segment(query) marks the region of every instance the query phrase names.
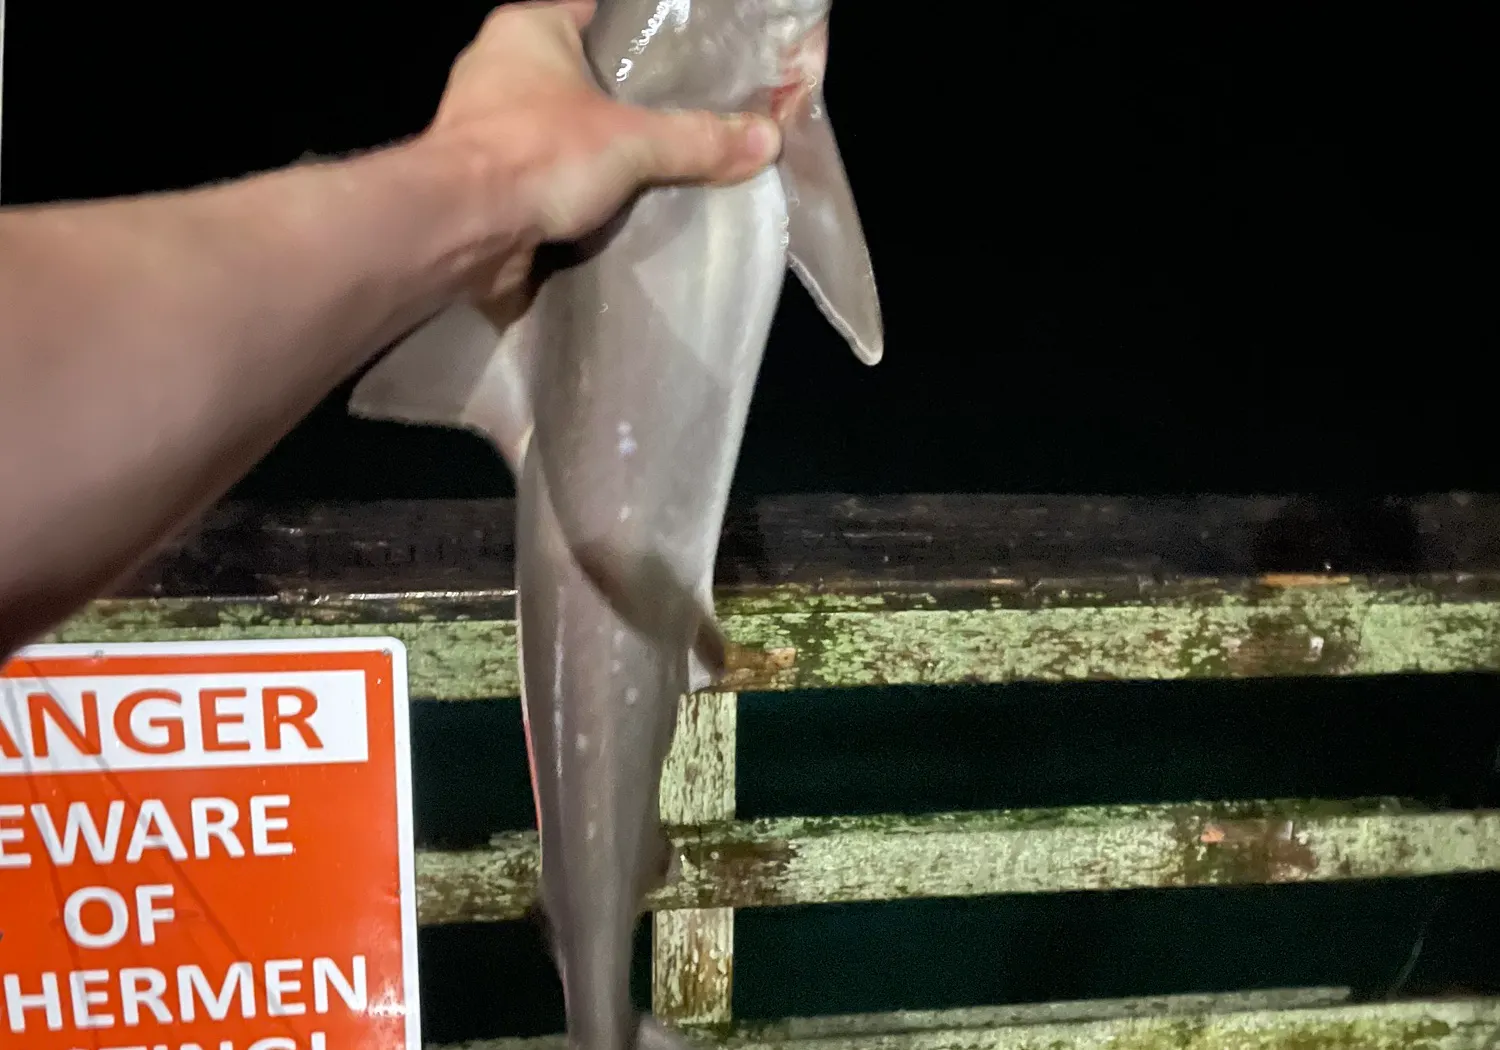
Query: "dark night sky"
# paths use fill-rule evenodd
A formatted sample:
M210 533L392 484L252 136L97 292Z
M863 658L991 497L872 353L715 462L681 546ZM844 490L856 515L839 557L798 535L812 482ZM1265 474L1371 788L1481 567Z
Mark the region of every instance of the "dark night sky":
M1277 6L1168 14L1163 4L974 4L931 25L891 15L900 5L845 2L835 12L828 100L868 232L888 323L887 359L873 371L857 364L791 281L770 344L737 481L737 493L808 490L1177 491L1494 488L1479 353L1494 353L1493 247L1478 226L1486 138L1477 25L1365 10L1355 18ZM488 9L485 0L463 0L421 9L348 4L202 9L191 19L141 4L102 8L88 20L64 5L11 5L5 92L4 192L9 203L180 187L285 163L303 153L365 148L420 129L434 105L450 62ZM508 493L505 470L470 438L349 421L336 398L285 443L240 491L274 499Z

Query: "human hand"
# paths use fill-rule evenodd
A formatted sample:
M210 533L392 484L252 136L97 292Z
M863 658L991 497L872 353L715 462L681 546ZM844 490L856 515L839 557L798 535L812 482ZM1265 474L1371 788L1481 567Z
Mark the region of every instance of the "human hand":
M676 182L719 184L743 181L773 162L780 148L780 132L771 120L747 115L725 117L706 112L665 112L619 103L599 89L588 67L579 34L595 14L594 0L531 0L503 5L490 13L474 42L456 59L429 136L467 136L502 173L522 230L523 250L510 253L479 280L478 299L491 300L513 293L529 273L533 249L542 242L578 240L607 223L639 190L649 185Z

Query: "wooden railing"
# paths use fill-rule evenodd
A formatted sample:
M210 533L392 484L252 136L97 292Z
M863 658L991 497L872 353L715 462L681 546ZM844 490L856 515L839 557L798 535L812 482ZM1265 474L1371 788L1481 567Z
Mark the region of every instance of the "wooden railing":
M693 696L683 705L661 800L683 858L681 881L654 896L653 1006L660 1015L737 1046L814 1042L824 1050L876 1044L904 1049L1117 1047L1478 1048L1500 1044L1500 999L1354 1003L1338 988L789 1020L767 1026L733 1024L734 910L774 905L1090 890L1366 879L1500 870L1500 812L1435 811L1402 799L1296 799L756 821L735 821L736 692L911 684L1366 675L1500 671L1500 499L1458 496L1342 503L1273 499L1098 500L956 496L857 498L810 496L765 501L732 514L720 549L717 607L728 636L745 649L723 691ZM280 510L222 507L114 598L97 602L52 636L53 641L126 641L391 634L407 644L412 697L465 703L517 695L510 503L491 500ZM515 919L534 901L538 857L533 833L497 835L486 849L417 852L421 924ZM486 1044L551 1046L548 1039Z

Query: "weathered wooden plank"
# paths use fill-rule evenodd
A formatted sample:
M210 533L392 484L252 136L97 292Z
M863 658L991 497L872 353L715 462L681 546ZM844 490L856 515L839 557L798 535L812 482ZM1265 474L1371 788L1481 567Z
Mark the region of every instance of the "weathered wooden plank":
M723 689L751 690L860 685L1500 670L1500 497L1459 495L1359 501L1208 497L1166 500L934 495L879 497L804 496L765 500L730 514L719 550L718 610L729 636L746 649ZM50 637L67 641L165 640L391 633L409 644L413 695L447 700L515 696L511 503L439 501L303 508L219 507L111 599L95 603Z
M1244 577L1292 572L1424 574L1500 570L1500 497L1458 494L1395 498L1021 496L933 494L866 496L814 494L769 498L730 508L718 554L718 582L735 587L877 583L1014 578ZM274 595L308 589L325 594L504 589L513 585L513 504L509 500L438 501L287 507L228 503L213 509L193 531L175 541L120 592L130 596Z
M658 1017L675 1024L690 1026L721 1025L731 1021L732 1007L734 910L729 908L658 911L653 916L652 1012Z
M717 824L679 833L683 877L647 900L652 909L720 908L1084 890L1303 882L1500 870L1500 812L1430 812L1392 799L1341 802L1269 801L944 814L926 817L801 818ZM491 849L456 852L418 852L418 915L424 924L512 919L521 916L534 898L537 860L533 834L499 836Z
M1314 986L1105 999L1066 1000L933 1010L902 1010L874 1013L827 1015L736 1024L731 1037L741 1040L766 1041L793 1041L882 1033L1066 1024L1123 1019L1232 1013L1300 1010L1349 1004L1352 992L1349 987L1322 987Z
M934 495L854 497L824 495L763 500L730 513L718 553L719 610L730 636L753 653L725 688L776 689L860 684L1494 670L1500 662L1500 497L1459 495L1356 501L1260 498L1127 499ZM394 633L412 645L415 695L454 699L515 694L511 502L423 502L293 508L225 504L173 544L112 599L94 604L53 636L60 640L92 641Z
M1001 579L919 595L909 591L839 593L784 587L757 595L722 595L716 604L727 634L750 654L722 685L742 690L784 690L863 685L1198 678L1500 671L1500 575L1347 579L1329 576L1262 577L1256 580L1140 582L1110 590L1072 584L1031 585ZM410 691L414 697L455 700L516 696L518 689L511 603L505 596L479 594L248 600L156 599L99 601L50 635L48 640L89 642L294 637L391 634L409 646Z
M1066 1024L1136 1018L1159 1018L1261 1011L1291 1011L1348 1004L1351 990L1346 987L1303 987L1110 999L1074 1000L937 1010L915 1010L786 1018L768 1022L742 1022L716 1032L695 1034L694 1041L710 1045L717 1043L801 1043L811 1040L869 1035L882 1036L916 1032ZM561 1033L539 1037L486 1040L460 1045L471 1050L563 1050ZM433 1050L459 1050L451 1045Z
M1282 1050L1492 1050L1500 1038L1500 999L1482 998L1258 1009L1221 1009L1213 999L1235 1000L1236 996L1202 997L1208 1005L1195 1011L1174 1004L1159 1010L1129 1009L1114 1017L996 1022L992 1010L960 1010L935 1013L808 1019L696 1037L702 1045L748 1050L777 1047L798 1050ZM463 1050L563 1050L561 1035L538 1038L495 1040L463 1044ZM1074 1004L1058 1004L1034 1008L1037 1013L1057 1008L1061 1014ZM812 1034L791 1034L799 1025Z
M652 1010L656 1016L681 1025L727 1024L731 1019L734 917L733 908L712 908L659 911L653 915L653 961ZM731 820L735 809L737 698L736 694L702 693L686 698L679 707L674 741L663 770L660 810L663 822L676 827Z

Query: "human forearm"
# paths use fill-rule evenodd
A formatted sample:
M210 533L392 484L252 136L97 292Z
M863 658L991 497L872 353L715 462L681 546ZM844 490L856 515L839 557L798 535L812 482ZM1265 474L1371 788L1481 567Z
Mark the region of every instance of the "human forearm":
M461 138L428 136L408 144L334 164L304 166L190 193L0 213L0 575L0 653L57 619L129 569L152 545L229 487L333 387L399 333L460 291L476 260L509 255L524 232L505 215L503 176Z
M471 293L495 316L509 316L524 300L533 250L540 241L571 241L599 228L643 186L678 181L724 183L749 178L777 156L780 134L769 120L722 119L708 112L657 112L616 103L600 91L584 59L580 31L592 15L591 1L511 3L496 9L454 66L437 115L421 139L351 161L305 166L191 193L0 213L0 659L113 582L250 468L304 414L381 347L459 293Z

